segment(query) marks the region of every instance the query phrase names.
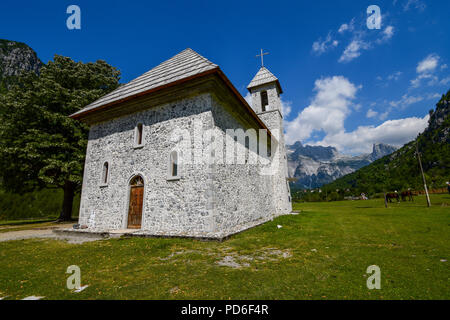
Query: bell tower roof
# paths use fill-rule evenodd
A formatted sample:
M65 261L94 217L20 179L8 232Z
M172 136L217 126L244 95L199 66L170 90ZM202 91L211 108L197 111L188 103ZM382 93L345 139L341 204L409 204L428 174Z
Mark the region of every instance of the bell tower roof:
M257 87L266 84L275 82L276 85L280 94L283 92L280 85L278 78L273 75L266 67L262 66L250 83L247 87L247 88L251 93L251 88Z

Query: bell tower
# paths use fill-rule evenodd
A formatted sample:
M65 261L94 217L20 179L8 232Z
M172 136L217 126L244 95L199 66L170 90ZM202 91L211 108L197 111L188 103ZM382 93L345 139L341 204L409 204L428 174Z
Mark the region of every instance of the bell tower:
M281 105L280 96L283 92L281 88L280 84L278 80L266 67L262 66L250 83L247 88L251 94L252 98L252 107L257 114L275 110L279 111L281 116Z
M263 55L268 53L263 53L261 49L261 61L262 65L258 72L247 87L252 97L252 108L258 116L266 125L277 141L275 144L277 149L274 153L272 149L272 166L273 170L272 174L274 203L275 205L276 215L287 214L292 213L292 207L289 183L287 179L288 177L286 149L284 139L283 116L280 96L283 92L278 79L263 65Z

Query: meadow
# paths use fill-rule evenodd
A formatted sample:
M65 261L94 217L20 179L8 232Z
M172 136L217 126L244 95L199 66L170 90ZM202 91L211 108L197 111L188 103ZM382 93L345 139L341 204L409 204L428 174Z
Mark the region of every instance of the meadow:
M295 203L294 208L300 211L297 215L281 216L265 224L233 236L224 242L201 241L189 239L127 238L112 239L76 244L56 240L40 239L0 242L0 296L9 299L21 299L27 296L43 296L47 299L449 299L450 213L450 195L432 195L432 207L427 209L424 197L416 197L414 202L391 203L386 210L383 200ZM75 293L66 288L67 269L71 264L81 267L81 285L90 285L83 292ZM377 264L381 271L381 289L368 290L366 267Z

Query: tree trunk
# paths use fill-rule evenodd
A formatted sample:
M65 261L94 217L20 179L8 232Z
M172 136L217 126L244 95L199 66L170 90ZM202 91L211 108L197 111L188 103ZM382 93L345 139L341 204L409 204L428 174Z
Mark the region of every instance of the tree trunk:
M62 209L60 214L59 221L71 221L72 210L75 191L75 184L69 181L66 181L64 186L63 188L64 192L64 196Z
M388 208L388 204L386 196L386 192L384 192L384 200L385 208Z

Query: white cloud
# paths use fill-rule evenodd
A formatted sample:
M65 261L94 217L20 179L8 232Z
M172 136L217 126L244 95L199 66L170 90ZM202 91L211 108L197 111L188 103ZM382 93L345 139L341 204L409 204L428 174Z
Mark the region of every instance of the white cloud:
M334 134L329 134L321 141L314 143L314 145L333 146L342 152L352 154L367 153L371 151L372 144L380 142L396 146L400 146L414 139L418 133L422 132L427 126L429 116L428 115L423 118L414 117L402 119L385 121L380 126L360 126L355 130L351 132L346 132L343 130Z
M377 117L378 114L379 113L371 109L369 109L366 114L366 117L369 118L373 118Z
M390 39L394 34L394 27L392 26L387 26L383 32L383 34L388 38L386 39Z
M434 99L440 99L441 97L441 95L437 93L431 94L431 93L427 95L427 99L431 100Z
M286 134L286 141L289 143L310 138L315 130L319 131L322 130L327 133L337 133L344 129L344 120L350 112L350 107L357 91L360 87L356 86L343 76L334 76L316 80L314 90L316 94L310 105L300 112L294 120L285 122Z
M399 79L402 74L402 72L398 71L392 74L387 77L388 80L392 80L396 81L399 80Z
M345 31L349 29L349 25L345 23L343 24L342 24L338 30L339 33L343 33Z
M281 112L284 118L286 118L290 113L292 109L292 102L290 101L285 101L282 99L281 98L281 104L282 110Z
M418 76L410 81L412 88L416 88L420 86L423 80L428 80L427 85L430 86L434 85L439 82L438 78L432 73L438 68L439 64L440 57L435 54L429 54L426 58L419 62L416 68L416 72L418 73Z
M379 117L380 120L384 121L388 116L390 112L390 110L389 110L385 111L386 112L380 114Z
M410 96L406 94L404 94L401 98L400 100L395 101L391 101L389 104L393 107L403 109L412 104L414 104L423 100L425 99L421 96Z
M379 44L381 44L387 41L393 37L394 35L394 27L390 25L389 24L382 32L382 37L376 41Z
M351 112L357 92L361 87L352 83L346 78L342 76L334 76L316 80L314 89L315 94L309 106L302 110L293 121L285 121L286 136L286 143L291 144L298 140L312 145L333 146L344 153L355 154L370 152L373 143L385 143L400 146L414 139L418 133L422 132L427 127L428 115L423 118L414 117L395 120L388 120L377 126L361 126L350 132L345 131L344 122ZM378 118L384 121L392 110L392 106L382 114L370 108L365 115L369 118ZM394 105L398 106L402 103L415 103L426 98L420 97L412 97L405 95ZM322 131L325 135L322 140L315 134ZM372 102L371 107L377 105ZM429 98L435 94L429 94Z
M434 54L430 54L423 60L419 62L417 67L416 70L418 74L424 73L433 72L436 68L438 65L440 57Z
M438 82L438 78L435 76L431 74L420 74L419 76L414 79L410 81L411 85L412 88L416 88L419 87L422 81L423 80L428 79L427 85L429 86L433 86L434 85Z
M341 56L338 61L341 62L348 62L360 56L361 54L361 50L365 50L369 48L370 46L369 44L361 40L357 40L355 39L348 45Z
M439 83L442 85L448 85L450 82L450 77L445 77L447 78L443 78Z
M248 104L252 107L252 97L250 93L248 91L244 98Z
M322 38L320 38L316 41L314 42L312 46L312 50L319 55L337 46L340 43L336 40L333 40L330 33L329 33L326 38L326 39L322 41Z
M424 96L413 96L406 94L403 95L400 100L392 101L388 104L394 108L404 109L408 106L425 100L430 100L438 98L440 98L440 95L436 93L429 93Z
M407 11L413 8L420 10L418 11L422 11L426 8L426 4L423 2L419 0L407 0L404 5L403 7L404 11Z
M338 32L342 34L343 33L346 31L353 31L355 27L354 26L355 18L353 18L348 24L346 23L343 24L339 27Z
M441 65L440 69L443 70L444 70L448 68L448 65L446 64L442 64L444 65Z

